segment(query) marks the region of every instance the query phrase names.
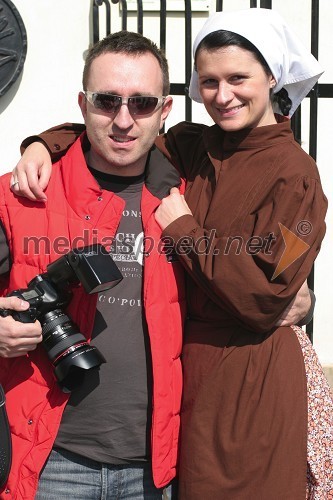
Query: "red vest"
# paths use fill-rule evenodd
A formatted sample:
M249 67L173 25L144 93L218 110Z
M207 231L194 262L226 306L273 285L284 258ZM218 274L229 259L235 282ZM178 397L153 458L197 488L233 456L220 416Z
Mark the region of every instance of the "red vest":
M97 241L103 243L115 235L124 207L124 201L112 192L102 191L87 168L82 151L82 135L53 169L52 176L46 192L48 200L45 205L14 196L9 189L9 174L0 179L0 216L6 231L12 259L12 265L7 289L3 293L18 288L24 288L31 279L41 272L45 272L47 264L69 251L73 246L80 247ZM160 239L161 231L154 217L154 211L160 202L158 195L153 195L170 180L165 161L160 166L160 174L149 177L149 170L146 184L143 189L141 207L144 232L150 252L145 256L144 269L143 298L151 346L153 373L153 409L151 439L153 478L156 487L162 487L172 480L176 473L177 452L182 381L182 372L180 358L185 307L184 277L180 262L169 263L161 248ZM13 463L8 483L1 494L2 499L33 499L38 486L38 477L53 445L68 397L59 388L54 378L52 366L42 346L38 346L36 350L23 357L8 359L0 358L0 380L6 392L6 404L12 433L13 451ZM70 316L89 340L93 326L96 306L96 296L87 295L80 286L74 289L74 296L67 310ZM162 161L160 157L152 158L159 153L153 151L150 163Z

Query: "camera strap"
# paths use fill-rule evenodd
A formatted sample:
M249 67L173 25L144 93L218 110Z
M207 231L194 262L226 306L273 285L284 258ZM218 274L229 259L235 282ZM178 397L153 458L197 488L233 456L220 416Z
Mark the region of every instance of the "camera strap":
M7 480L10 471L12 456L12 448L11 437L8 419L6 410L5 401L5 394L3 388L0 383L0 489L4 486Z

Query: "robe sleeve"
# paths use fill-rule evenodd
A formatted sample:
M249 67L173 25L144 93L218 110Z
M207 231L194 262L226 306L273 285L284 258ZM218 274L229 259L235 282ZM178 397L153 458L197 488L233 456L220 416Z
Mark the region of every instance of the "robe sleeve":
M48 150L50 154L53 164L57 161L66 153L69 148L81 134L85 130L85 126L83 124L71 123L65 123L51 128L38 135L31 136L23 140L20 149L22 155L26 147L27 147L34 142L42 142Z
M162 232L168 243L172 242L180 259L195 282L213 302L233 316L242 326L251 330L265 332L271 330L309 275L320 248L325 232L325 218L327 203L314 162L309 156L302 152L299 160L301 164L299 170L307 173L303 175L292 175L293 167L287 157L277 161L285 175L277 176L269 190L257 205L249 206L246 213L238 214L230 228L230 232L220 235L212 228L201 227L193 215L184 215L173 222ZM161 137L159 146L176 164L178 160L188 179L192 172L186 172L186 162L177 156L177 141L173 144L173 136ZM209 250L202 251L202 244ZM190 158L189 165L193 164ZM168 149L164 148L166 142Z
M271 329L310 273L314 261L318 253L325 231L324 217L326 210L326 201L319 184L315 180L300 179L296 185L287 187L276 199L272 200L271 211L266 206L256 214L256 222L251 235L241 239L228 236L219 236L199 226L193 216L185 215L177 219L164 230L163 235L173 240L177 253L195 281L215 303L233 315L244 325L253 329L266 331ZM200 252L200 245L206 241L209 245L209 252ZM249 224L253 217L249 217Z

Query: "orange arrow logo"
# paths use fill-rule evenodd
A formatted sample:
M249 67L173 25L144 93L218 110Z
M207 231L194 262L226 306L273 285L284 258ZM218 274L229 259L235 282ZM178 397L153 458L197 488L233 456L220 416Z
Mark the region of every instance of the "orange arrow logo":
M272 281L286 269L302 255L311 247L307 244L286 227L283 224L279 223L279 226L284 240L285 246L284 252L282 254L275 271L271 279Z

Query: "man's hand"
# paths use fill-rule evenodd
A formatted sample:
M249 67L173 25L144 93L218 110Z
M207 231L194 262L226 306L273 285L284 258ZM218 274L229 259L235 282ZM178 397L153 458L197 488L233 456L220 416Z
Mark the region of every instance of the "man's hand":
M0 317L0 356L6 358L11 358L25 355L30 351L34 350L42 340L42 332L40 323L37 321L34 323L21 323L10 316L5 317ZM17 297L6 297L4 298L0 298L0 308L5 309L9 309L17 311L23 311L29 308L29 303L20 299Z
M183 195L181 195L178 188L175 187L170 189L170 195L164 198L155 213L155 218L157 222L163 231L170 223L171 223L178 218L186 214L193 215L185 200Z
M306 281L305 281L295 297L285 310L282 315L277 322L275 326L286 326L297 325L302 319L306 317L311 307L311 298L307 283Z
M47 197L43 191L47 186L51 175L52 165L50 155L46 147L40 142L35 142L27 147L20 160L13 170L10 182L11 190L16 194L30 199L34 201L46 201Z

